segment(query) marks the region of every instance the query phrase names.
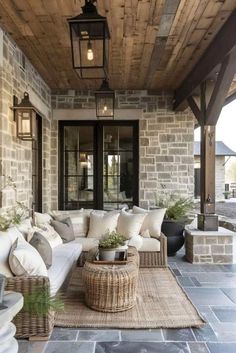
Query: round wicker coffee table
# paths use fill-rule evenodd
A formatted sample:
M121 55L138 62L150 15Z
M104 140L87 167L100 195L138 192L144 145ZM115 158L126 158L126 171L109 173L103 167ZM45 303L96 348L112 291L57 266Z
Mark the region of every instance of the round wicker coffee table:
M139 258L137 250L133 247L128 249L128 262L123 265L112 265L96 264L90 261L86 261L82 271L82 277L85 288L85 301L88 307L98 311L107 312L116 312L128 310L134 306L136 301L136 295L138 280Z

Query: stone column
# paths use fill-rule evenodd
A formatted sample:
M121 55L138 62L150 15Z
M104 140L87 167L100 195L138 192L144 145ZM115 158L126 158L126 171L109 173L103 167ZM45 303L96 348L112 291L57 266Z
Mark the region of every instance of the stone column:
M7 292L4 296L3 305L6 306L6 309L0 310L0 353L18 353L18 341L14 338L16 331L16 327L11 321L14 317L21 309L23 306L23 296L19 293L11 292Z

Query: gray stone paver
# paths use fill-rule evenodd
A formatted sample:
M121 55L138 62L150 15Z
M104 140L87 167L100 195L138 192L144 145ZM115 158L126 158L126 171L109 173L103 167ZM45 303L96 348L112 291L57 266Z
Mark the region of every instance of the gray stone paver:
M179 282L192 300L200 314L206 319L207 323L203 328L181 329L123 330L110 330L54 328L50 341L46 343L31 343L26 340L19 340L20 344L19 353L59 353L63 352L90 353L139 353L143 352L154 353L219 353L236 353L236 265L193 265L184 261L183 250L174 257L169 258L170 267L175 270L174 272Z

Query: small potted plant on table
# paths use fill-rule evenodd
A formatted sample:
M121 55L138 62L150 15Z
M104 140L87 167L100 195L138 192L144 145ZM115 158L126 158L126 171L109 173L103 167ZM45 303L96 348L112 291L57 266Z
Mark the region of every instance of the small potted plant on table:
M174 194L165 195L165 197L155 201L158 207L166 208L166 212L165 217L162 224L161 230L163 234L167 237L167 250L168 256L174 256L177 251L180 250L184 243L184 234L183 236L185 226L188 222L188 218L187 214L193 207L193 200L190 198L185 198Z
M127 239L124 236L113 231L114 232L108 233L99 241L99 259L105 261L114 261L115 257L116 251L121 250L125 250L128 248L126 244Z

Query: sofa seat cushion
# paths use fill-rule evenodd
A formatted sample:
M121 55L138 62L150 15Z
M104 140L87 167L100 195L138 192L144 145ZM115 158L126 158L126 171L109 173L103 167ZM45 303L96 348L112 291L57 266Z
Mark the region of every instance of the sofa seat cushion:
M129 239L127 243L128 243L127 245L135 247L138 250L140 250L143 244L143 237L140 235L136 235L134 236L130 239Z
M92 249L93 248L98 246L99 242L99 240L94 238L84 238L80 237L82 238L76 238L73 242L72 240L71 244L74 243L81 244L82 248L83 249L81 250L86 252Z
M58 291L67 277L74 263L79 257L82 250L82 246L78 243L71 242L65 244L59 245L53 249L52 260L52 265L48 271L48 275L50 282L50 291L51 295L55 295Z
M141 247L139 249L140 252L153 252L160 251L160 241L158 239L154 238L143 238L143 243Z

